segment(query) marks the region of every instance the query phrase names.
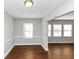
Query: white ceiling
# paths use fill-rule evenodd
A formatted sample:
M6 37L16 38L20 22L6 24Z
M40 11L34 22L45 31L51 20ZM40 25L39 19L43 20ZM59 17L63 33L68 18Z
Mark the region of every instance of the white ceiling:
M11 16L17 18L42 18L48 14L51 10L53 10L63 2L65 0L33 0L33 4L32 8L26 8L24 5L24 1L26 0L4 0L4 7L6 8L4 8L7 13Z

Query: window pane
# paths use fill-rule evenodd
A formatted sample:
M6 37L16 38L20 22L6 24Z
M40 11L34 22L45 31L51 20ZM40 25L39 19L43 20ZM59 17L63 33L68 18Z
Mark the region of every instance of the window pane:
M61 30L62 29L62 25L60 24L54 24L53 26L53 30Z
M48 36L51 36L51 31L48 31Z
M33 24L31 23L25 23L24 26L24 36L27 38L32 38L33 36Z
M64 35L65 37L69 37L72 36L72 32L70 31L64 31Z
M56 37L61 37L62 35L62 31L61 33L62 29L62 24L54 24L53 27L53 36Z
M24 25L24 31L33 31L33 24L29 23L25 24Z
M33 29L31 28L27 28L27 27L23 30L28 31L33 31Z
M51 24L49 24L48 27L48 36L51 36Z
M26 32L25 31L24 36L28 38L32 38L33 37L33 33L31 32Z
M54 31L53 34L54 37L61 37L62 35L61 36L61 31Z
M68 24L64 25L64 30L72 30L72 25L71 24Z
M48 25L48 30L51 30L51 24Z

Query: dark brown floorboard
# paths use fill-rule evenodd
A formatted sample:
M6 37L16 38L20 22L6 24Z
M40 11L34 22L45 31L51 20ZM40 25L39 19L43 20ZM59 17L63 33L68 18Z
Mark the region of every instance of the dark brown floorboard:
M74 44L49 44L49 51L47 52L46 53L42 47L38 45L34 46L35 45L31 46L33 45L25 46L15 46L13 49L5 59L74 59Z

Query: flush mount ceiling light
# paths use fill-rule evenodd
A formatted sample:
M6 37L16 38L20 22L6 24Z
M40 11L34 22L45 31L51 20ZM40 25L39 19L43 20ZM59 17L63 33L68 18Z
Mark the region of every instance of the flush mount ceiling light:
M31 0L25 0L24 5L27 7L32 7L33 3L33 1Z

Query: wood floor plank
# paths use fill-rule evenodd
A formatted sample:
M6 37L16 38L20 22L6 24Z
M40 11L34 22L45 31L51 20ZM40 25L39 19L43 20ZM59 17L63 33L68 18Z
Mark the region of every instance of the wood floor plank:
M74 59L74 44L49 44L49 51L47 52L45 52L41 46L37 45L35 47L35 45L21 46L15 46L13 49L5 59Z

